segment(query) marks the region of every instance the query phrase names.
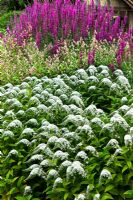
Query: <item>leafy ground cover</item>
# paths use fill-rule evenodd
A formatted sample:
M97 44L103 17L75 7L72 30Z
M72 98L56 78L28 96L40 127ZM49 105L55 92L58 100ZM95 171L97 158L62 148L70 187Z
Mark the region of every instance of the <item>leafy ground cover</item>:
M133 168L133 110L133 92L132 87L127 79L121 70L116 70L113 72L106 66L102 65L98 67L91 65L86 70L82 69L78 69L70 77L66 74L59 75L53 78L43 77L39 79L35 76L26 78L20 85L13 85L9 83L0 87L0 158L0 194L3 199L12 199L25 200L29 199L74 200L103 200L116 199L120 200L133 198L132 186Z

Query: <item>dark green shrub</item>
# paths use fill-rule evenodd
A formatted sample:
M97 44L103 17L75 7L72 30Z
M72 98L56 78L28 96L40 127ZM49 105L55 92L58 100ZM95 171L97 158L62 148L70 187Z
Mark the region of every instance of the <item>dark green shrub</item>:
M19 10L23 9L29 4L33 3L33 0L7 0L7 5L9 10Z
M10 11L8 12L7 12L0 16L0 32L5 32L5 30L7 27L10 21L11 17L13 17L15 15L19 15L20 11Z

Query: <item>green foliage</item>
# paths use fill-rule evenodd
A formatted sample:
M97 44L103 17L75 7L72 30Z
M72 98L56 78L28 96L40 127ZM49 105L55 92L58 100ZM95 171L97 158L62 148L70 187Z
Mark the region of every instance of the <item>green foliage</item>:
M1 2L0 3L5 4L6 4L8 10L19 10L23 9L28 5L34 2L32 1L34 0L1 0Z
M107 66L102 65L98 67L91 65L86 70L82 69L78 69L70 76L63 74L52 78L46 77L38 78L34 76L28 77L20 84L14 86L10 83L0 87L0 158L0 194L2 199L33 200L42 200L46 199L57 200L61 199L68 200L94 200L99 199L103 200L116 199L121 200L133 198L132 190L133 186L132 182L133 174L133 141L132 137L133 131L133 125L132 121L133 117L133 106L131 101L133 92L128 80L121 70L115 70L113 74Z
M49 77L54 76L61 74L66 73L70 75L77 69L82 68L86 69L88 65L88 52L92 49L96 49L95 60L95 66L98 66L102 64L108 66L113 70L118 68L116 61L115 55L118 49L117 49L116 45L110 45L105 42L101 43L97 43L93 37L90 42L81 40L76 42L68 40L62 41L64 42L58 41L58 49L56 43L54 46L53 44L45 45L41 51L39 51L36 45L33 41L29 41L29 42L26 46L20 47L16 44L13 38L7 38L5 34L6 45L1 39L0 42L0 56L1 60L0 65L0 83L3 84L9 82L17 84L24 79L27 75L34 75L38 77L42 77L44 75L48 75ZM133 83L132 76L133 71L132 66L132 59L125 59L122 64L122 68L124 72L129 78L130 83Z
M66 73L70 75L77 69L82 68L87 68L88 64L88 52L92 47L97 49L95 57L95 61L96 67L103 63L108 66L113 65L113 69L117 68L115 57L115 52L117 51L117 47L113 46L110 46L105 43L97 44L93 41L89 45L87 41L83 41L81 38L78 42L66 40L63 42L59 42L59 47L55 53L55 46L51 44L45 45L40 52L34 42L30 41L25 47L19 47L11 37L6 43L6 45L0 40L0 53L1 57L0 68L0 83L3 84L9 82L16 84L23 80L26 76L31 75L35 75L41 78L43 75L54 76L61 74ZM125 60L123 64L123 68L124 72L128 75L130 82L132 82L132 60ZM130 71L126 69L130 67ZM7 40L6 35L4 40Z
M0 15L0 32L1 32L5 33L6 29L10 22L10 20L14 15L18 15L21 13L18 11L11 11L7 12L3 13L5 14Z

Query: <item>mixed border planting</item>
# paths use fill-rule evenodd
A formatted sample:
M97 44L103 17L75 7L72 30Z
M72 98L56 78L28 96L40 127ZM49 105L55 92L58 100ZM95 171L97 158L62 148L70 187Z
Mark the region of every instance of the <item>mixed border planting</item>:
M107 6L95 5L93 0L89 4L85 1L78 0L74 1L65 0L43 1L43 2L35 0L32 5L26 6L28 1L23 0L17 2L20 8L26 7L19 15L12 18L8 27L0 35L0 154L0 198L3 200L78 200L107 200L111 199L118 200L133 199L133 81L132 77L133 71L133 29L126 26L127 19L126 15L122 21L119 16L115 20L113 8ZM15 7L14 1L9 5Z
M55 75L63 73L69 73L74 70L82 67L85 68L90 64L94 64L98 66L102 64L109 66L113 70L117 68L122 68L127 74L128 70L132 72L133 52L133 44L132 40L133 34L133 29L127 27L127 17L126 15L122 21L119 16L114 19L114 11L112 7L98 5L97 7L92 0L89 5L86 1L55 0L51 2L46 0L42 2L36 1L31 5L27 6L25 10L19 16L16 16L10 20L10 23L6 30L6 34L0 34L1 39L0 42L0 55L1 53L0 71L1 75L0 80L3 85L7 81L17 83L30 74L38 76L47 75Z

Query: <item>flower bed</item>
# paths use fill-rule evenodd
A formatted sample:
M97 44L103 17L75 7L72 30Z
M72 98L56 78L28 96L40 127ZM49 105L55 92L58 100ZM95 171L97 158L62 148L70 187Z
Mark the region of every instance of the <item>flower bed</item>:
M116 199L121 200L126 198L133 199L132 188L133 165L132 161L133 153L133 140L132 136L133 132L133 108L132 87L120 69L113 72L106 66L102 65L97 68L91 64L86 70L82 69L76 70L74 74L70 76L63 74L53 78L43 77L39 79L36 77L27 77L21 84L13 86L9 83L0 87L0 158L0 194L3 199L16 199L20 200L33 199L69 200L91 200L102 199L100 200Z

